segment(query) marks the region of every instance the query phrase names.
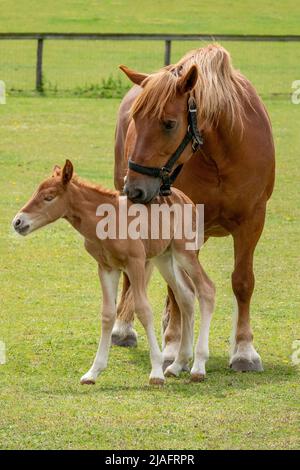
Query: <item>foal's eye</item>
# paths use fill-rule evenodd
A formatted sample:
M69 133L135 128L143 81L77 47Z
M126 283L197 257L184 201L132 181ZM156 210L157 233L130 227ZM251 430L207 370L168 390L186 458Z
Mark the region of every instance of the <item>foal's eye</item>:
M166 130L170 130L175 128L176 124L176 121L174 120L165 120L167 121L163 121L163 125Z
M48 195L44 197L44 201L50 202L51 201L56 197L53 195Z

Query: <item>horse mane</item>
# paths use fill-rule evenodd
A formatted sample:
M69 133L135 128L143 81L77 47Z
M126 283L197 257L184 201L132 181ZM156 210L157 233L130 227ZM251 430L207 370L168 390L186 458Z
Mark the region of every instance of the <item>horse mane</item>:
M91 189L95 190L102 195L114 197L118 197L119 193L118 191L107 188L105 188L98 184L96 184L81 178L76 175L74 175L71 181L77 186L81 188L84 188Z
M138 111L143 116L149 115L161 119L167 102L175 98L177 91L177 79L186 73L194 63L198 68L199 74L193 93L197 106L199 123L204 127L210 127L218 125L221 115L227 117L232 128L238 122L243 129L244 107L244 100L250 103L249 90L249 82L239 71L233 68L229 52L218 44L214 44L188 52L177 64L165 67L159 71L148 76L142 84L143 90L133 103L130 113L132 118Z

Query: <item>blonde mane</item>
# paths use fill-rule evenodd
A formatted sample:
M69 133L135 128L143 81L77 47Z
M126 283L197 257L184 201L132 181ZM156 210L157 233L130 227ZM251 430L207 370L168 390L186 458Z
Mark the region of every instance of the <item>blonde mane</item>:
M230 54L221 46L216 44L190 51L175 65L166 67L147 77L143 83L143 90L133 103L130 113L133 117L138 111L143 116L149 115L153 117L161 118L167 102L175 98L177 90L177 80L189 70L191 66L195 64L199 71L198 79L193 92L196 101L198 112L198 119L202 127L218 125L221 115L226 116L231 126L237 123L243 128L244 108L244 101L250 102L248 87L249 82L232 66Z

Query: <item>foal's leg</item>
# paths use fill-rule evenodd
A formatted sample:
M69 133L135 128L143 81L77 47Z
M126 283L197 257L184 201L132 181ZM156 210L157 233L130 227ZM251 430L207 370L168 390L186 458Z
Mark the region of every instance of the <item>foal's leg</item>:
M180 344L181 336L181 317L180 310L176 301L173 291L168 284L168 294L166 300L165 308L162 315L162 328L163 338L162 343L164 363L163 364L163 368L164 370L173 363L178 353Z
M265 206L256 207L253 217L240 225L238 229L233 233L234 243L235 266L232 276L232 286L237 301L238 311L238 315L237 322L234 326L232 350L230 365L234 371L263 371L261 359L253 345L253 336L250 324L250 301L254 288L253 257L255 248L261 234L264 225L265 215Z
M200 330L195 349L194 361L191 372L191 381L202 381L206 374L205 365L209 357L209 336L210 324L214 308L215 292L215 288L213 283L209 278L202 267L198 259L197 253L192 251L187 251L183 252L174 253L178 262L186 271L192 280L195 287L199 303L201 319L200 326Z
M178 376L181 371L187 368L188 363L192 356L193 338L194 303L194 290L184 271L178 265L171 253L166 253L156 259L155 262L162 275L173 291L180 310L181 318L181 334L179 348L174 361L166 368L165 373L166 376L171 375Z
M162 385L164 382L164 376L162 368L162 355L156 338L153 321L153 316L150 304L147 298L146 289L146 279L152 267L147 264L145 273L145 264L143 260L138 259L134 259L131 264L128 265L127 270L131 284L135 303L135 311L145 330L147 335L150 351L151 364L152 368L149 379L149 383L155 385Z
M131 286L128 277L125 272L123 275L123 286L122 290L121 297L117 310L117 318L114 325L112 333L112 344L114 345L128 347L133 347L137 346L137 334L133 327L134 315L134 303Z
M112 344L114 345L126 347L137 347L137 333L133 327L134 315L134 301L131 287L130 282L126 273L123 273L123 287L120 301L117 310L117 318L114 325L112 335ZM148 284L152 271L149 266L148 275L146 280L146 284Z
M163 327L163 343L164 369L174 361L179 349L180 340L181 336L181 317L180 313L179 308L172 290L168 285L168 294L166 300L165 308L162 315L163 317L162 325ZM209 239L205 236L204 243Z
M107 366L108 357L111 340L111 335L116 313L116 302L120 272L116 270L108 271L102 270L99 266L99 276L102 288L103 298L102 321L102 329L100 341L96 355L92 366L88 372L81 378L81 384L94 384L98 376Z

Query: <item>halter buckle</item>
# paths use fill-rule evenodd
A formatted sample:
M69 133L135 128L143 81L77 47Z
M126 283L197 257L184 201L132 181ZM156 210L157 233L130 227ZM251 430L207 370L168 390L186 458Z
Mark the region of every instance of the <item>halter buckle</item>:
M165 196L167 196L171 194L171 187L170 170L166 167L162 167L160 172L160 176L162 181L162 184L160 188L160 195Z

